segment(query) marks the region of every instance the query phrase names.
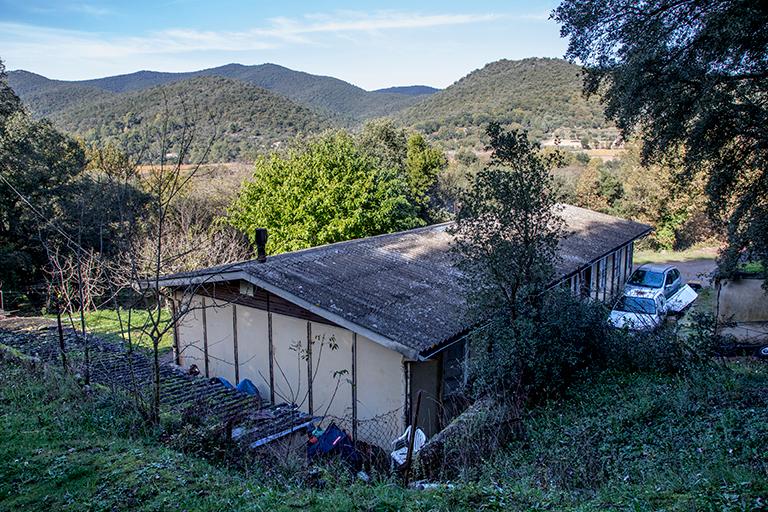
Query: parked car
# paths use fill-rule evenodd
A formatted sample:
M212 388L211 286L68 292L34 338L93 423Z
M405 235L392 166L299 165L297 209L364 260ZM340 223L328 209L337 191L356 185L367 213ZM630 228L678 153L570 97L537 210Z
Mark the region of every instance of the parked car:
M625 290L644 288L649 288L662 290L665 296L669 298L679 291L683 285L683 281L680 272L675 266L666 264L646 264L637 268L630 277L626 283Z
M663 323L668 311L666 298L660 289L644 288L633 288L628 290L618 299L609 316L609 323L616 328L625 328L638 331L653 331Z
M662 293L666 300L667 313L682 313L688 306L694 302L698 295L690 285L684 283L680 272L674 265L664 264L645 264L635 270L628 280L624 290L625 293L634 290L653 290Z
M609 323L615 327L643 331L654 330L660 326L668 314L680 314L699 296L690 286L685 284L678 269L672 265L664 265L648 264L641 266L635 270L628 280L623 293L614 306L609 317Z

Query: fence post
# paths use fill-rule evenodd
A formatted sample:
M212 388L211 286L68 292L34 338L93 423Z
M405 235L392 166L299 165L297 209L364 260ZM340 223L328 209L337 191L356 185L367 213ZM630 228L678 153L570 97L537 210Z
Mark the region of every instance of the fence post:
M422 394L422 390L419 389L410 428L410 434L408 442L408 448L405 463L404 484L407 488L409 481L411 468L413 455L414 444L416 432L418 415L419 413Z

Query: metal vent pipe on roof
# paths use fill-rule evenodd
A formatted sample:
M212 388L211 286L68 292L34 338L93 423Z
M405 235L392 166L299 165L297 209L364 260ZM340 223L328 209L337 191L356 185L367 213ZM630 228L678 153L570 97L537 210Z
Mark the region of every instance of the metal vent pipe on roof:
M266 245L268 237L268 233L266 228L257 228L255 232L255 240L257 251L257 260L260 264L266 262L267 257L266 252Z

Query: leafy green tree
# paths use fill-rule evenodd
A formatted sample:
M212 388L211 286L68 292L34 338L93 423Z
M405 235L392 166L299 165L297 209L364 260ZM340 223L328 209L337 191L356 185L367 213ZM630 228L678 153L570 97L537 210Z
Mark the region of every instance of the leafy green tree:
M378 167L377 162L362 151L351 136L343 131L320 136L308 142L302 147L292 149L283 155L275 154L257 159L253 180L244 185L238 197L229 210L229 221L254 241L256 227L265 227L269 229L270 252L283 252L373 235L413 228L425 224L418 216L417 206L411 202L407 181L395 170Z
M558 211L558 196L551 170L560 164L557 153L541 154L538 144L529 141L525 132L517 131L504 132L497 124L491 124L488 129L492 154L491 164L472 178L469 189L463 195L455 226L456 246L467 283L467 298L473 323L491 321L472 336L476 389L481 394L501 394L521 392L518 398L524 401L526 395L521 388L531 378L530 371L538 356L535 340L538 325L542 322L543 293L552 279L559 241L564 232L564 225Z
M430 207L429 202L430 198L429 193L434 190L438 176L447 166L447 159L441 150L430 146L421 134L415 133L408 137L406 155L406 170L410 190L416 204L420 206L422 218L428 220L436 214L429 211Z
M429 222L440 216L439 210L442 205L432 199L438 176L447 166L447 160L441 150L432 146L418 133L408 133L405 129L398 127L390 120L376 120L365 124L357 140L362 151L376 161L381 168L393 170L403 177L407 183L411 202L419 207L419 217Z
M657 162L682 155L683 165L677 180L684 182L699 174L705 175L710 215L727 231L728 249L721 254L721 268L727 272L733 270L744 252L768 264L768 133L765 128L768 121L768 4L751 0L647 0L639 3L627 0L564 0L553 13L553 18L562 24L561 35L570 38L567 57L586 66L585 93L602 95L607 117L615 121L626 137L636 130L644 142L644 160Z
M46 257L40 239L52 230L52 224L60 213L61 199L72 191L69 187L71 180L83 170L85 163L83 151L77 142L54 129L49 122L32 120L14 99L15 95L5 85L5 81L0 78L0 95L4 96L1 102L5 111L0 119L0 222L0 280L6 287L18 290L41 278L40 269Z

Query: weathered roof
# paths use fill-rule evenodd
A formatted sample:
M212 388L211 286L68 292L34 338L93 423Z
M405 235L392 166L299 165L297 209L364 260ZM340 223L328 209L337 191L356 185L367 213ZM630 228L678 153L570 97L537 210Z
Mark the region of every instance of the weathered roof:
M451 250L453 237L448 231L451 222L407 231L342 242L268 257L265 263L250 261L164 277L161 285L177 286L194 281L221 281L231 279L245 279L338 324L413 358L468 329L464 292L455 263L456 254ZM650 232L649 226L565 204L562 213L569 234L560 242L557 275L567 277L619 247Z

